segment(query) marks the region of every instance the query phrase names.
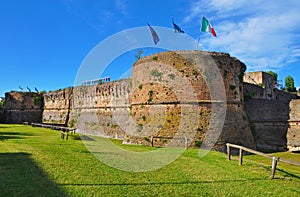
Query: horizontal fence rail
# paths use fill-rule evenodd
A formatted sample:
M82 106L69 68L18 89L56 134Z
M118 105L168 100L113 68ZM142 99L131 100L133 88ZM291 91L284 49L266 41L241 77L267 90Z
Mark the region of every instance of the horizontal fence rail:
M58 130L62 131L61 134L61 138L64 139L65 134L66 136L66 140L68 140L68 133L71 132L75 133L76 131L76 129L75 128L71 128L67 127L59 126L47 124L36 123L32 123L31 126L34 127L38 127L49 128L53 130Z
M188 147L188 139L187 137L181 138L172 137L158 136L151 136L150 143L151 143L151 147L154 147L154 138L163 139L178 140L184 140L185 145L185 149L189 148Z
M300 162L298 162L281 158L277 158L277 157L260 152L255 150L251 149L238 145L228 143L226 144L227 148L227 154L229 162L231 159L231 148L234 148L239 149L239 165L242 165L243 163L243 151L244 151L258 155L271 159L272 159L272 163L271 178L274 179L275 175L276 168L277 164L279 161L282 162L298 166L300 166Z

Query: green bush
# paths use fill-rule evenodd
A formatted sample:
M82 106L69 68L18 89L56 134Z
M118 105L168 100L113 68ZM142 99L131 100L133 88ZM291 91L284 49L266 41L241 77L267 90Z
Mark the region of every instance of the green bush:
M140 90L142 89L143 85L141 84L139 84L138 87Z
M158 58L159 57L155 56L151 59L156 60L158 60Z
M201 147L202 143L202 141L195 141L195 146L197 147Z

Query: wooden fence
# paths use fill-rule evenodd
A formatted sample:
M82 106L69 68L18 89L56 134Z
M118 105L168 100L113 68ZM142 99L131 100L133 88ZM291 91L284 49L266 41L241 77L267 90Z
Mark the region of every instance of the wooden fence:
M35 123L30 124L33 126L31 127L38 127L49 128L53 130L60 130L61 132L61 137L63 140L66 135L66 140L68 140L68 133L71 132L75 133L76 131L76 129L74 128L65 127L61 126L47 124Z
M243 151L244 151L262 156L268 158L272 159L272 165L271 176L272 180L275 176L275 173L277 164L279 161L282 162L298 166L300 166L300 162L293 161L281 158L278 158L274 156L270 155L257 151L251 149L238 145L227 143L226 146L227 146L227 150L228 160L231 160L231 148L234 148L239 149L239 165L242 165L243 163Z
M177 140L184 140L185 142L185 149L189 148L188 147L188 138L187 137L181 138L166 137L160 136L151 136L150 143L151 143L151 147L155 146L154 145L154 138L164 139Z

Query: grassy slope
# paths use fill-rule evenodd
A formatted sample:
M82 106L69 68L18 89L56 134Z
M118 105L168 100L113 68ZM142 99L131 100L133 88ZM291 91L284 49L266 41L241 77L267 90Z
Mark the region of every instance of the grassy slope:
M159 195L164 196L169 195L208 196L268 196L272 195L281 196L296 196L300 194L300 167L279 163L275 181L270 179L271 161L258 156L245 156L244 165L240 167L236 158L229 162L224 154L212 151L204 157L198 158L199 150L190 149L174 162L156 171L139 173L121 171L110 167L98 160L86 149L81 140L72 139L65 141L61 140L59 131L20 125L0 125L0 196L14 195L19 196L23 195L38 196L74 196L111 195L116 196ZM289 153L276 153L275 155L289 159L300 161L300 155ZM126 149L137 151L149 150L149 147L119 145Z

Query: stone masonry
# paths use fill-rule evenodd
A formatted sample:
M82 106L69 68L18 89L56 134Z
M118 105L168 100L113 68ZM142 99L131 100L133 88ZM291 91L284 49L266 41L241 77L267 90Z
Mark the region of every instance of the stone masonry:
M263 72L256 72L244 74L246 67L242 62L226 53L195 51L160 52L140 59L132 66L132 78L128 79L86 86L71 87L60 90L52 91L43 95L35 93L14 92L6 93L4 110L0 111L0 121L7 123L39 122L76 127L79 133L122 139L124 143L150 145L151 137L155 146L182 146L184 139L188 139L188 146L202 145L206 147L225 152L225 146L227 142L241 145L262 151L284 151L288 149L295 151L300 151L300 113L297 107L300 103L297 95L290 94L276 89L270 75Z
M42 94L35 93L31 92L16 92L12 91L14 92L9 92L5 93L5 101L4 108L2 112L2 117L0 121L3 123L22 123L26 122L30 123L35 122L39 123L42 122L43 106L44 102Z

